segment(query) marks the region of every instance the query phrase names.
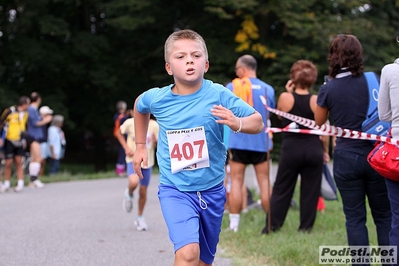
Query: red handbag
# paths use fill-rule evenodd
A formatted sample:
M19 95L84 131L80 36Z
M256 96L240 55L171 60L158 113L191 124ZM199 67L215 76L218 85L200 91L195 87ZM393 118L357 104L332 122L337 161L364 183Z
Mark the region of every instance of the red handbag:
M389 179L395 181L399 182L399 146L385 142L377 142L373 150L368 154L367 160L371 167L384 177ZM386 137L390 137L389 133Z

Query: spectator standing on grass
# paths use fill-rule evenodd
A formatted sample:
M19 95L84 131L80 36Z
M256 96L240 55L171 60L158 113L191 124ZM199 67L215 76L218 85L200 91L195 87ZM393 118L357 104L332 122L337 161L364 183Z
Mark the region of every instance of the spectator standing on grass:
M41 165L40 169L39 176L43 176L45 168L49 153L48 152L48 142L47 144L48 129L49 125L43 125L42 128L43 133L43 137L40 142L41 158ZM53 110L51 109L47 106L41 106L39 110L40 115L43 119L47 119L50 115L52 120Z
M320 195L322 172L323 163L329 161L328 148L328 137L322 137L324 144L318 135L282 132L282 143L277 175L274 185L270 202L270 218L271 231L277 231L283 226L297 182L299 173L301 178L300 185L300 224L298 230L308 232L312 230L316 217L318 200ZM317 96L312 94L310 90L316 82L318 73L316 68L313 63L307 60L299 60L292 65L290 72L290 78L286 85L287 92L283 92L279 97L277 104L277 109L287 113L313 120L317 104L316 103ZM291 120L285 118L281 118L283 128L291 124ZM268 223L266 219L266 225L262 233L268 233ZM306 128L303 125L298 128Z
M174 265L212 265L215 255L221 229L226 193L223 183L225 176L224 168L226 155L226 149L223 143L223 125L227 125L237 133L241 132L256 134L264 129L261 116L258 112L220 84L204 79L204 75L209 69L208 53L205 42L199 34L191 30L181 30L170 34L165 43L165 68L168 74L173 77L175 83L164 87L147 90L136 99L134 113L136 150L134 156L134 171L143 179L141 168L148 165L146 142L150 112L155 116L160 127L157 154L160 171L160 182L158 194L164 218L168 228L170 240L174 243L175 259Z
M242 192L244 181L245 169L248 164L253 164L260 190L260 197L263 210L267 213L269 209L270 187L269 173L270 169L269 152L272 148L272 142L270 136L264 131L254 135L244 134L236 134L230 132L228 147L231 155L229 161L231 176L231 191L229 197L230 214L229 215L230 220L229 229L237 232L239 227L240 215L243 199L245 195ZM262 115L264 125L266 125L269 117L269 113L266 109L260 98L261 95L266 99L268 106L275 108L275 95L274 88L268 84L257 78L256 72L257 70L257 61L252 55L243 55L236 60L235 70L237 78L225 86L254 108L258 112Z
M125 120L129 118L126 114L127 106L126 102L124 101L119 101L116 103L116 107L117 111L114 115L114 125L113 134L115 138L120 131L120 126ZM119 176L124 176L125 174L125 169L126 165L125 158L126 155L124 150L120 142L118 140L117 145L117 151L116 174ZM125 137L124 135L125 139L126 141L126 135Z
M27 136L25 136L29 139L28 143L30 143L27 150L30 152L30 158L29 169L30 181L29 186L35 188L43 188L44 185L38 178L41 166L42 156L41 157L40 143L44 141L43 127L50 123L52 116L48 116L43 118L41 117L38 109L42 101L42 98L40 94L36 92L32 92L30 96L31 102L28 111Z
M378 245L389 245L389 233L391 226L391 219L390 204L384 179L367 163L367 156L373 148L373 144L367 140L342 138L338 137L334 148L333 159L333 175L342 199L343 209L346 219L346 226L348 245L352 245L369 246L368 230L366 225L367 217L366 201L371 210L374 223L377 229ZM368 85L363 72L363 47L355 35L339 34L330 43L328 56L330 81L321 86L318 94L315 118L317 125L325 124L329 115L335 126L351 130L362 131L362 123L366 118L369 101Z
M4 175L4 183L0 185L0 193L3 193L9 190L11 186L10 180L12 172L12 164L15 163L16 174L17 178L17 185L14 189L15 192L21 192L24 187L24 176L22 164L22 158L25 154L25 150L27 146L27 142L22 136L25 131L28 118L27 110L30 103L29 97L25 96L21 96L18 101L16 106L10 107L4 110L0 118L0 128L2 131L6 131L4 143L0 138L0 146L4 147L5 158Z
M59 174L60 161L64 156L65 151L66 143L65 135L62 129L64 118L62 115L54 115L52 120L51 125L48 130L48 134L49 166L49 174Z
M396 62L384 66L381 72L381 78L379 95L378 100L379 119L383 121L392 122L392 128L391 133L393 138L399 139L399 58L394 61ZM399 248L399 182L389 179L385 179L391 206L392 220L392 224L389 236L390 244ZM396 266L399 263L398 256Z

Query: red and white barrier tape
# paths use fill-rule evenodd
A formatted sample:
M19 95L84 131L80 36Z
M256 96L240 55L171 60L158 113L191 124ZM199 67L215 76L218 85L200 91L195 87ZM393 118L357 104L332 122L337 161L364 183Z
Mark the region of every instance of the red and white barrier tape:
M300 125L308 127L313 130L299 129L295 129L287 127L281 130L280 132L289 132L310 134L322 133L316 135L327 135L353 139L374 140L378 141L387 142L393 144L399 145L399 139L390 138L373 134L347 129L342 128L324 124L322 126L318 126L315 121L305 118L291 114L269 107L264 96L259 96L262 102L267 110L277 115L285 118L295 122ZM273 129L274 132L278 132L277 130Z
M309 129L300 129L296 127L298 125L294 122L292 122L292 123L285 127L286 128L267 127L265 130L267 132L277 133L284 132L299 133L306 134L321 135L332 136L333 134L319 130Z

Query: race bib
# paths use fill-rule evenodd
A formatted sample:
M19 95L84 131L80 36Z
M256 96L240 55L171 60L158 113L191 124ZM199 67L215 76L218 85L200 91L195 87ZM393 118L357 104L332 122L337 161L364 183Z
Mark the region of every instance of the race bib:
M171 159L171 170L172 174L179 172L183 170L193 170L206 167L209 167L209 156L204 127L202 126L200 127L186 129L174 130L170 130L166 131L168 142L170 161Z

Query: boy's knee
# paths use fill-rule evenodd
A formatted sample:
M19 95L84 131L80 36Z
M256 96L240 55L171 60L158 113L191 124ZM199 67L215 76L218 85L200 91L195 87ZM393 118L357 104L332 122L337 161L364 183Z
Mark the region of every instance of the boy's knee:
M193 265L193 263L196 265L198 265L199 261L199 247L198 243L192 243L183 247L176 251L175 259L179 262L184 262L188 264L189 265Z

